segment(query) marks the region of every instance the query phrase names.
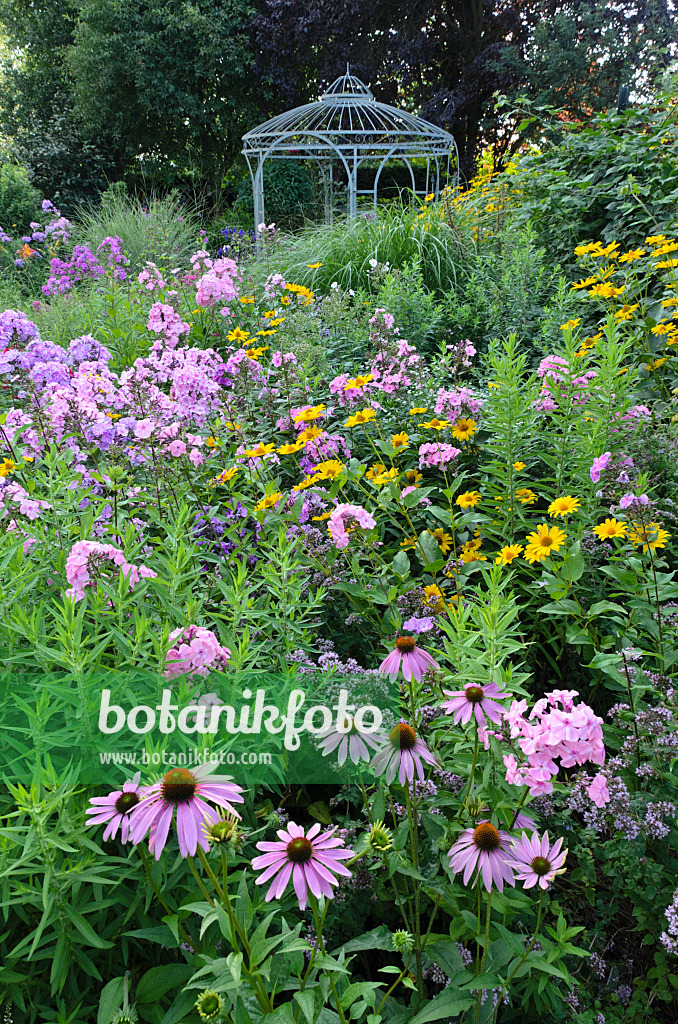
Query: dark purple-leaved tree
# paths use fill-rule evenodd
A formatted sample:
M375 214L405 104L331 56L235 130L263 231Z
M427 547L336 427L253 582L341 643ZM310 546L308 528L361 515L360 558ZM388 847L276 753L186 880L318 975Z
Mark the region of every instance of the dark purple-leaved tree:
M453 132L459 147L462 176L472 176L480 142L492 145L499 164L513 148L491 99L497 90L513 99L522 94L541 103L569 107L574 117L613 105L620 86L638 80L650 85L668 62L676 36L676 22L669 0L625 0L613 6L573 0L336 0L330 5L323 0L267 0L265 10L255 21L255 51L260 76L276 89L278 110L312 100L325 85L344 72L348 60L354 73L370 85L377 99L409 108Z

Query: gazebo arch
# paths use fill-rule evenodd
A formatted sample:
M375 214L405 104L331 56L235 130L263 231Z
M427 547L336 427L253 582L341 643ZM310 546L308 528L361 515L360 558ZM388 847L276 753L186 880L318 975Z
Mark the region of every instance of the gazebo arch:
M427 175L426 193L440 194L442 170L449 179L451 154L455 156L455 181L458 182L458 151L454 137L443 129L413 114L376 101L370 89L350 72L348 64L346 74L335 80L318 101L288 111L262 124L243 136L243 151L253 184L255 227L265 220L263 169L266 159L310 159L318 164L323 180L326 222L331 222L333 206L331 199L334 161L338 160L343 165L348 181L348 218L356 218L358 195L371 195L373 206L377 206L377 187L383 168L389 160L403 161L409 169L413 193L418 192L411 160L421 158L426 159ZM371 189L358 189L358 168L365 159L379 161Z

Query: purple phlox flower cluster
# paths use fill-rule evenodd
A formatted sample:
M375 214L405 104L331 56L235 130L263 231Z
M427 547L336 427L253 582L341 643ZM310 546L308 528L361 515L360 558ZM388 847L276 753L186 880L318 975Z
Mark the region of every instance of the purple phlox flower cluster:
M678 955L678 889L674 892L672 902L665 911L665 916L668 922L668 928L660 936L660 940L666 950L673 955Z
M460 454L460 450L452 445L444 443L425 443L419 446L419 468L422 470L426 468L442 468L448 465Z
M607 821L629 841L637 838L641 833L640 823L631 808L631 798L628 788L621 778L612 773L612 760L602 774L604 778L606 800L602 799L598 801L592 800L590 790L594 780L585 775L577 777L572 785L567 806L573 811L582 815L586 825L600 834L604 831Z
M421 357L417 352L416 347L403 339L397 339L395 350L379 351L374 358L370 371L374 379L371 385L371 389L387 394L394 394L403 389L411 386L412 379L409 373L421 363Z
M476 419L480 416L483 404L482 400L474 396L473 392L467 386L456 389L448 390L440 388L437 393L435 408L436 416L455 421L462 417L470 417Z
M231 653L229 649L222 646L214 632L204 627L192 625L176 629L170 633L169 640L172 645L166 656L167 667L164 673L165 678L173 679L185 674L189 676L208 676L211 670L223 670L227 668Z
M601 720L587 704L574 705L573 700L578 692L555 690L536 702L528 718L524 716L528 706L525 700L513 701L506 715L510 728L511 739L516 740L528 762L519 765L512 753L504 756L507 783L518 785L527 785L532 796L551 793L553 789L552 780L560 769L555 759L559 758L561 767L568 767L588 761L601 765L606 761Z
M651 504L648 494L636 495L628 493L623 495L619 502L619 509L622 510L632 509L638 510L643 507Z
M113 277L119 280L124 280L127 276L127 271L123 268L129 264L129 259L122 251L122 240L117 236L107 236L102 241L97 248L97 253L102 252L107 255L108 261L108 268L111 272Z
M10 348L22 348L32 340L40 341L40 335L37 327L22 311L8 309L0 313L0 351Z
M111 352L91 335L87 334L74 339L69 342L67 360L69 365L76 367L85 362L92 363L100 363L107 364L111 358Z
M85 587L94 583L94 579L103 574L107 562L111 562L122 571L131 589L143 578L156 578L158 574L144 565L138 566L129 563L123 551L113 545L84 540L74 544L66 560L66 579L71 585L65 595L77 602L85 598Z
M97 278L105 274L105 268L99 263L96 255L86 246L74 246L70 260L64 261L57 257L53 257L50 262L50 275L46 283L42 287L43 293L48 296L58 293L70 292L74 285L87 278Z

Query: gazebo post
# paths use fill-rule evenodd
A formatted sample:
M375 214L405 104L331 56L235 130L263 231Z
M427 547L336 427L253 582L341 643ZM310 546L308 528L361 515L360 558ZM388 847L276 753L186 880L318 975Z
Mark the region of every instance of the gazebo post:
M357 153L354 148L352 166L349 171L348 190L348 216L349 220L355 219L357 215Z
M265 218L263 172L264 157L260 156L258 162L257 168L254 180L254 213L255 229L258 229L259 224L264 223Z

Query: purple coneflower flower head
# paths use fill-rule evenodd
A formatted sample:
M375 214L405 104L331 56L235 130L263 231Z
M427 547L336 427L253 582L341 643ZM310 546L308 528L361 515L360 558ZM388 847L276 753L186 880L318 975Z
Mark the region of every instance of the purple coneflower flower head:
M451 700L444 702L441 706L447 714L454 714L453 723L467 724L473 714L478 725L486 726L486 718L495 723L500 723L505 711L503 707L496 702L496 698L502 698L509 696L495 683L491 682L483 686L474 684L468 686L462 691L443 691Z
M262 874L255 880L258 885L273 880L265 897L266 901L281 898L291 878L301 911L306 908L309 890L317 899L322 895L332 899L334 886L338 885L337 874L351 878L351 873L340 861L353 858L353 850L344 848L344 840L334 836L334 828L319 835L321 824L313 825L306 835L303 827L290 821L286 829L277 830L279 841L264 841L257 843L257 849L262 850L262 855L254 858L251 864L254 870L264 869Z
M463 870L463 881L466 885L476 867L486 889L490 892L493 882L502 893L504 881L513 886L514 880L513 871L506 859L510 851L511 837L507 832L501 831L487 821L481 821L476 826L464 830L448 853L451 869L455 873Z
M403 636L396 639L396 647L384 660L379 667L379 671L388 674L391 682L395 680L402 665L402 672L408 682L411 678L418 682L429 668L439 669L438 663L424 650L418 646L415 637Z
M211 774L211 764L196 765L190 769L182 767L173 768L160 780L148 788L143 798L133 810L130 828L131 841L136 844L149 834L149 851L159 860L167 839L175 809L180 853L184 857L196 854L198 843L206 852L210 847L202 826L205 822L214 823L219 815L205 800L217 805L239 818L231 803L243 803L242 789L228 777Z
M104 797L94 797L90 799L90 806L85 813L91 816L87 824L89 826L108 823L103 835L103 842L114 839L119 829L121 842L126 843L129 837L130 825L130 813L143 797L145 793L145 788L139 786L140 771L132 779L125 782L121 791L115 791Z
M413 727L405 722L400 722L393 729L373 758L369 766L376 776L385 772L385 781L389 786L398 774L401 786L413 781L415 771L419 780L424 781L423 762L433 765L437 764L437 760L424 741L418 737Z
M353 719L347 716L346 721L351 724L347 731L340 731L336 725L324 732L319 734L323 756L338 750L338 764L343 766L348 756L356 766L361 760L369 761L371 756L370 748L377 749L381 743L374 734L360 730Z
M526 889L538 884L543 890L547 888L557 875L565 871L564 865L568 850L561 851L562 837L551 847L547 831L541 839L536 832L530 836L523 834L519 841L514 841L507 864L515 870L517 879L523 881Z

